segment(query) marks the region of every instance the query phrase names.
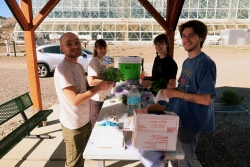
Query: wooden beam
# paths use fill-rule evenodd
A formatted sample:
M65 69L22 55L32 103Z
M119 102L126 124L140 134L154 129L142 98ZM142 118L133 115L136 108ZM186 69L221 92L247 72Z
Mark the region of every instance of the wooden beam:
M168 35L169 39L169 53L172 58L173 58L174 54L173 56L174 52L174 37L175 33L174 31L176 30L171 29L170 26L171 22L173 22L175 21L170 19L173 11L174 11L174 3L178 0L172 1L174 0L167 0L166 15L166 19L167 25L166 34Z
M30 92L33 103L33 113L34 113L43 109L42 106L42 101L41 94L39 77L38 73L38 69L36 52L35 33L35 29L32 23L33 17L32 7L32 3L31 0L21 0L20 3L22 12L30 25L30 29L28 31L24 31L25 48L26 54L28 73L30 88Z
M5 1L9 8L12 12L17 21L21 27L24 31L29 30L30 30L30 25L29 25L27 20L24 15L16 1L17 0L5 0Z
M173 58L174 50L174 39L176 27L178 23L179 18L181 13L182 8L185 0L174 0L176 1L171 0L167 0L167 4L166 19L167 25L166 34L168 35L170 44L169 49L170 47L170 54Z
M53 9L60 1L61 0L49 0L47 3L36 16L33 20L33 23L35 30L39 25Z
M138 0L144 7L154 18L165 30L167 29L166 22L164 19L151 4L152 3L148 2L148 0Z
M20 0L20 4L22 12L24 15L26 19L30 25L30 30L33 29L33 25L31 24L33 19L32 4L31 0Z
M168 0L168 15L166 20L167 20L168 23L169 21L169 29L175 31L176 29L176 25L177 27L178 22L185 0L178 0L172 1L174 0Z
M169 30L167 30L166 33L168 35L169 39L169 53L172 58L174 57L174 41L175 31Z
M36 51L35 34L33 30L31 31L24 31L25 48L26 52L26 58L28 70L28 74L30 87L30 92L33 103L33 112L34 114L37 110L38 111L42 110L42 101L41 94L40 83L38 75L38 66L37 62Z
M33 103L33 113L42 110L42 102L40 84L38 73L38 68L36 52L35 33L34 31L48 14L60 0L49 0L47 3L36 17L37 18L33 19L32 5L32 1L30 0L20 0L20 2L21 10L16 1L17 0L5 0L7 4L11 10L14 16L20 25L24 32L25 47L27 63L29 80L30 88L30 92ZM40 126L44 126L41 123Z

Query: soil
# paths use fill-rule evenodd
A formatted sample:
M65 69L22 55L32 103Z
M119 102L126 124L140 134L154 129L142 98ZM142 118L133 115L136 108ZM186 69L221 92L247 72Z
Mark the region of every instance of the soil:
M215 113L216 127L215 132L203 133L200 134L196 151L196 155L203 167L250 167L250 113L230 114L219 114ZM205 46L202 50L206 53L215 61L217 68L217 81L216 85L217 97L215 100L217 101L224 90L229 88L236 91L245 98L240 106L250 111L250 76L247 71L250 71L250 46L246 47L238 47L234 46L230 47L214 46ZM23 93L30 91L26 60L26 57L10 57L3 54L0 58L0 104L1 104ZM155 53L154 46L124 46L110 45L107 53L115 58L115 66L117 67L119 56L139 56L144 58L144 64L145 70L150 76ZM58 103L53 81L53 74L51 77L39 79L40 83L43 106L44 109L48 108L55 103ZM184 49L180 47L175 47L174 54L174 58L179 68L177 76L178 77L181 71L182 62L188 57ZM13 122L8 122L0 126L0 139L11 131L13 126L18 126L22 121L19 117ZM0 53L4 53L7 49L4 47L0 47ZM18 46L19 50L23 50L23 46ZM31 116L32 114L31 110L26 112ZM89 45L88 48L92 49Z

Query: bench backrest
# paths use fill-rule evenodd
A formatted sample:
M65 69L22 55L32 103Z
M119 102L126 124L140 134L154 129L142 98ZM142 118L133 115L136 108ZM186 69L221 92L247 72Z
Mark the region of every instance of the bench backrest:
M33 104L30 97L28 92L24 94L3 104L0 105L0 125L1 125L18 114L22 112L26 109L33 105Z

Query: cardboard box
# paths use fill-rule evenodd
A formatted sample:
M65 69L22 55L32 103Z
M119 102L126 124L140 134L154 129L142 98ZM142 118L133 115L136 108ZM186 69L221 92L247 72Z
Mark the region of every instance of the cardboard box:
M175 113L171 112L166 112L159 110L158 109L158 108L154 106L153 108L154 110L157 114L151 113L150 115L147 111L153 111L153 110L140 110L135 110L134 113L134 129L132 137L132 145L134 149L143 150L149 150L170 151L174 151L176 150L177 138L179 123L179 118Z
M92 145L99 147L114 148L124 149L125 147L124 140L123 129L119 129L119 127L101 126L95 126L93 129L89 140L89 144Z

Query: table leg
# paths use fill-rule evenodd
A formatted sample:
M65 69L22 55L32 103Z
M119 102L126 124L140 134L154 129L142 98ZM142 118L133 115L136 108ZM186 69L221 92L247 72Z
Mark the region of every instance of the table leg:
M168 160L167 159L167 163L165 167L169 167L169 165L170 161Z
M164 167L169 167L169 165L170 161L168 159L164 165ZM172 165L171 164L171 166L172 166Z
M105 160L98 160L98 167L105 167Z

